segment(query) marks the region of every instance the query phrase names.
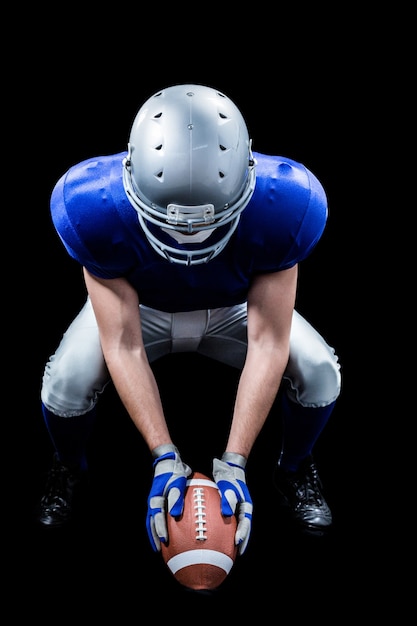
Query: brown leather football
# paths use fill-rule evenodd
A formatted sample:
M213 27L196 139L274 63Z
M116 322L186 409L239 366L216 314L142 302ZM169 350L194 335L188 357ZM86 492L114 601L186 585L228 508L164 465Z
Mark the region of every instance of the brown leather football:
M237 525L236 515L225 517L221 514L220 503L220 494L215 482L202 473L195 472L188 478L185 496L183 514L177 518L167 514L168 543L161 543L161 553L164 561L175 578L182 585L193 590L213 590L219 587L229 574L234 564L237 554L237 547L234 541Z

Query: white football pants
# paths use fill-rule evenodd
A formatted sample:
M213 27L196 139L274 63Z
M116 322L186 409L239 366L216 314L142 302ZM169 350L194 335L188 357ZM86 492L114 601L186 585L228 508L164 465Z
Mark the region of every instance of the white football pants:
M153 361L169 353L182 352L196 352L231 366L241 369L245 360L247 344L247 331L246 303L231 307L170 314L141 305L142 334L149 361ZM68 417L84 414L94 407L100 394L110 379L101 348L98 329L91 303L88 298L86 303L65 333L56 351L49 359L45 367L41 392L41 398L46 407L56 415ZM335 352L315 329L298 313L294 311L290 341L290 356L284 379L287 384L287 393L292 400L306 407L322 407L334 402L340 393L341 383L340 366Z

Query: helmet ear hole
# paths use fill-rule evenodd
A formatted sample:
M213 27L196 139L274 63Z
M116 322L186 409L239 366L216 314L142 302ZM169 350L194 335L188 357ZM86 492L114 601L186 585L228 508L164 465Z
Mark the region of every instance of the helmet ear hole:
M255 166L248 131L241 112L229 98L217 90L201 85L188 84L169 87L150 97L139 110L132 125L129 141L129 154L124 163L124 186L130 201L139 214L142 227L154 247L166 257L167 246L160 240L154 228L150 238L148 224L155 224L165 229L190 234L230 223L229 234L222 248L226 244L235 228L241 212L250 200L255 186ZM214 219L208 224L192 209L209 205L214 206ZM202 253L194 243L190 251L182 242L181 249L185 249L187 265L195 257L201 258ZM168 205L181 207L174 225L168 215ZM213 244L218 255L218 244ZM179 245L178 256L182 258ZM189 211L181 210L189 206Z

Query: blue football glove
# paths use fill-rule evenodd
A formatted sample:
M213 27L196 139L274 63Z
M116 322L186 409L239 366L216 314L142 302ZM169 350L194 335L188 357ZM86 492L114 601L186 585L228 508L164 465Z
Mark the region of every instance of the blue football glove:
M149 539L154 552L161 551L161 542L167 543L168 535L166 520L166 511L173 516L177 516L182 513L184 505L184 495L186 487L187 478L192 472L191 468L182 462L177 448L172 444L167 444L156 447L152 452L154 459L154 478L148 500L148 506L146 524Z
M246 549L251 531L253 504L247 487L245 474L246 458L241 455L233 453L225 452L220 460L216 458L213 461L213 478L217 485L221 495L221 511L224 516L229 516L236 514L238 521L237 530L235 536L235 544L239 546L239 554L242 555Z

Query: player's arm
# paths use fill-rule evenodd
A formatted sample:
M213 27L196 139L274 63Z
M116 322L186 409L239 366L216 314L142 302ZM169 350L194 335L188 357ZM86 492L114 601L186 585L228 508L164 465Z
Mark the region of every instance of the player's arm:
M251 530L253 506L250 494L246 484L246 463L254 443L268 415L277 394L289 357L289 341L292 316L295 302L297 281L297 266L291 269L275 273L260 275L253 282L248 297L248 347L246 361L239 381L230 433L225 452L220 459L213 459L213 476L221 495L221 508L223 515L237 514L238 524L235 539L240 555L246 550Z
M129 415L151 450L163 444L172 443L163 412L159 391L147 358L142 338L138 294L124 278L102 279L94 276L84 268L85 283L93 306L99 329L101 344L105 360L115 387Z
M191 468L182 461L178 450L171 440L164 415L158 388L147 358L142 336L138 295L126 280L122 278L108 280L97 278L84 269L85 282L94 310L98 325L102 349L111 377L119 396L132 420L148 445L153 457L154 477L148 499L146 526L152 548L156 551L160 550L161 541L166 542L168 538L166 519L166 511L175 516L182 512L187 478L191 472Z
M288 270L256 276L248 294L248 347L246 361L240 377L236 398L233 418L226 451L239 454L247 458L259 433L265 422L277 394L289 357L289 343L292 318L296 296L298 267L294 266Z

